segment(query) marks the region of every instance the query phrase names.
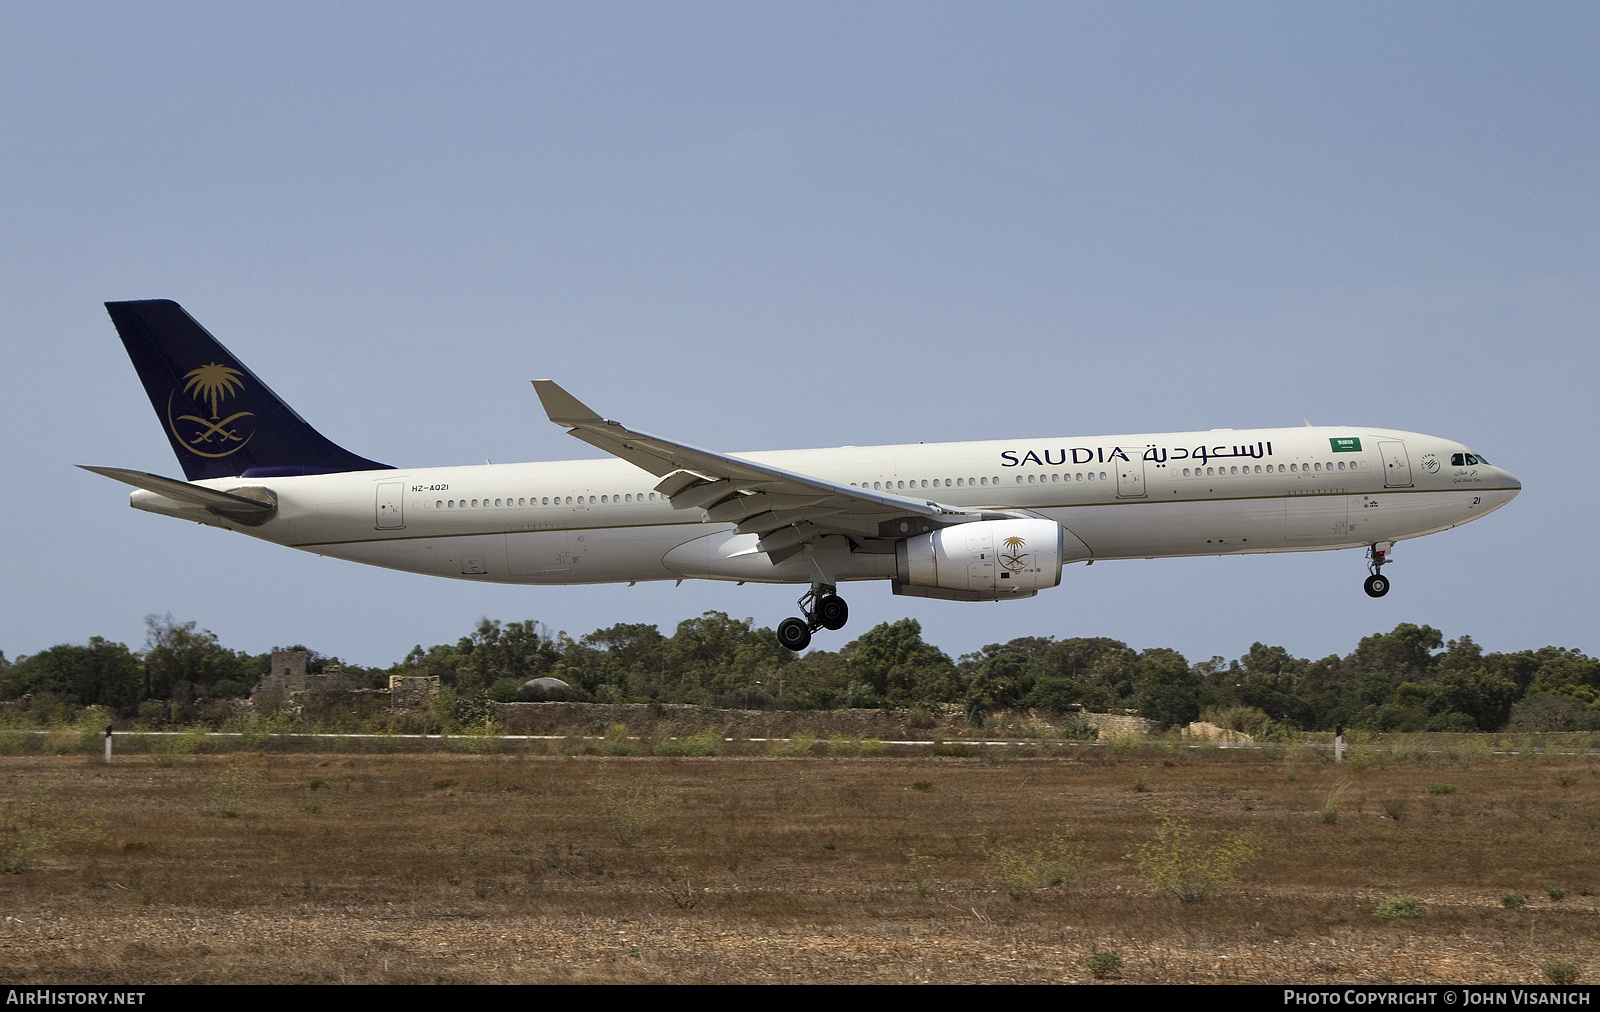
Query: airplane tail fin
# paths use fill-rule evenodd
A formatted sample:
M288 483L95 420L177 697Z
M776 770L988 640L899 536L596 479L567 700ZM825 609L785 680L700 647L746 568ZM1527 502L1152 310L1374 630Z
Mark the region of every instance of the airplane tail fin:
M316 431L178 305L170 300L107 302L106 306L188 480L228 477L269 477L391 468L348 452Z

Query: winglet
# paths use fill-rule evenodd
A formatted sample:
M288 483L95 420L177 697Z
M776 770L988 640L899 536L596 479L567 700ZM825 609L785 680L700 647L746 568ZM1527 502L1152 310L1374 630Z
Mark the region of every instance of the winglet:
M565 390L552 380L536 379L532 383L550 420L559 425L570 426L603 423L604 419Z

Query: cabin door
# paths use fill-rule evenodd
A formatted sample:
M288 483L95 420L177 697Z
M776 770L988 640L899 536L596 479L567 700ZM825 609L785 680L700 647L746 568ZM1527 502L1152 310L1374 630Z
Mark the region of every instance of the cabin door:
M1117 472L1117 498L1137 498L1146 496L1146 476L1145 472L1146 462L1141 458L1120 462Z
M1385 470L1385 486L1390 488L1411 487L1413 483L1409 460L1403 440L1382 440L1377 443Z
M375 525L376 529L398 529L404 526L402 506L404 487L404 482L387 482L376 485Z

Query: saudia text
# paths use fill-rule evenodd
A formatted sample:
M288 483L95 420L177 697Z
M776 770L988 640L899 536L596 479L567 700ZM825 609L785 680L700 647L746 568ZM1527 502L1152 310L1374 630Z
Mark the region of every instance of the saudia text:
M1057 466L1068 464L1106 463L1116 461L1131 461L1130 453L1139 454L1142 460L1159 464L1174 460L1195 460L1203 464L1214 459L1245 458L1262 459L1273 455L1272 443L1259 441L1253 445L1223 445L1208 447L1203 445L1192 448L1151 446L1146 448L1098 447L1069 447L1056 449L1018 451L1010 450L1001 452L1002 467L1041 466Z

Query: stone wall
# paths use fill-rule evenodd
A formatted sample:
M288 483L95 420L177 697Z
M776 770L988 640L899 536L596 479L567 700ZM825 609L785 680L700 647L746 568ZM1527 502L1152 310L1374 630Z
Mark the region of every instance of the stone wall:
M971 728L962 715L879 709L841 709L829 711L727 710L681 704L609 704L572 702L494 703L496 721L511 734L551 735L573 733L601 735L610 724L623 723L631 733L651 733L660 728L666 733L691 733L719 725L726 737L745 738L790 737L798 731L823 737L836 735L884 740L931 741L937 738L982 737L987 733L1002 737L1021 737L1013 725L1022 721L1040 730L1081 717L1099 730L1102 737L1150 734L1159 729L1152 722L1136 717L1095 713L1047 715L1037 713L996 715L987 730Z
M1098 730L1102 739L1117 737L1139 737L1157 734L1161 728L1157 723L1137 716L1117 714L1087 712L1082 714L1082 718Z

